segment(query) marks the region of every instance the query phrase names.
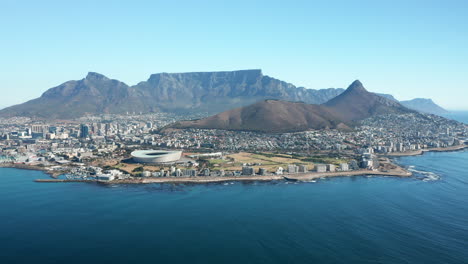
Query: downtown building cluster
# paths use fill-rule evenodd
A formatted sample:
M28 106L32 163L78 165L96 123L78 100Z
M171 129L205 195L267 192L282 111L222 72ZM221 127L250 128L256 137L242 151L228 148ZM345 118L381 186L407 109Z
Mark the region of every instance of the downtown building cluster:
M467 125L437 116L420 114L392 115L384 115L364 120L362 125L347 131L333 129L276 134L208 129L196 129L176 130L159 133L158 129L179 120L194 118L194 116L156 113L144 115L112 115L97 117L86 117L74 122L41 122L27 118L19 117L0 120L0 163L15 162L38 164L44 166L58 167L74 163L79 164L97 159L127 159L131 150L139 149L176 149L188 152L210 153L219 151L233 153L242 151L251 152L260 151L288 153L307 155L311 153L344 155L355 159L355 163L340 164L336 166L332 164L316 164L314 170L318 172L343 170L344 171L359 168L375 168L378 164L377 154L401 153L431 148L442 148L465 144L468 136ZM208 168L184 168L167 171L149 172L152 177L212 176L265 175L267 170L252 171L247 164L241 171L212 171ZM278 169L277 173L299 173L308 169L289 167ZM148 172L140 173L147 176Z

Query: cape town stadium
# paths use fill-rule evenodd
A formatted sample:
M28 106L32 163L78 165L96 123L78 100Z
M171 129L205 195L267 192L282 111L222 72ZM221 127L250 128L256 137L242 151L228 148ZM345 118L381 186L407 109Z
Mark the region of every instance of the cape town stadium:
M155 150L136 150L131 153L134 162L141 163L169 163L177 161L181 158L182 151L177 151Z

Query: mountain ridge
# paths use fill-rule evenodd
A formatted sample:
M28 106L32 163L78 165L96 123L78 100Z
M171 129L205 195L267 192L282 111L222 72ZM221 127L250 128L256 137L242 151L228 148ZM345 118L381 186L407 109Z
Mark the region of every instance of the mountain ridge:
M264 75L261 70L242 70L238 71L175 73L164 73L152 74L147 80L131 86L117 80L109 78L99 73L91 72L83 79L68 81L46 91L40 97L27 102L0 110L0 116L25 115L46 118L76 118L84 115L109 113L118 114L129 112L153 112L157 111L180 112L191 112L195 111L216 113L237 107L248 105L266 99L278 99L292 101L301 101L318 104L325 102L341 93L344 89L334 88L316 90L297 87L292 84Z
M276 133L297 132L312 129L332 129L336 128L349 129L349 127L336 117L335 113L331 110L321 105L306 104L302 102L295 102L276 100L264 100L251 105L230 110L217 114L213 116L197 120L177 122L169 127L172 128L188 128L211 129L233 130Z
M372 116L389 113L394 113L399 114L408 113L413 111L403 106L398 102L367 91L359 80L355 80L346 90L346 91L325 103L324 105L335 110L336 113L344 120L351 122L359 121Z
M123 114L130 112L144 113L161 111L182 113L187 112L200 112L211 114L222 112L231 109L249 105L262 100L273 99L289 101L299 101L311 104L322 104L343 93L346 89L338 88L310 89L296 86L292 84L263 74L260 69L251 69L249 70L205 72L171 73L166 72L151 74L148 79L131 86L118 80L109 78L102 74L90 71L83 79L68 81L47 90L38 98L0 110L0 116L6 117L13 116L24 116L51 119L72 119L87 115L114 114ZM427 105L422 111L437 114L443 113L440 107L434 104L433 111ZM422 110L410 102L402 101L406 106L418 110ZM397 101L393 96L386 94L377 94L379 95Z
M197 120L177 122L167 128L173 128L186 129L190 128L236 130L262 132L295 132L309 130L332 129L336 128L341 129L349 129L360 121L369 117L386 114L403 114L416 112L399 104L399 103L367 91L360 81L356 80L341 94L324 104L316 105L299 102L292 102L276 100L267 100L243 107L227 111L205 118Z
M432 99L426 98L413 98L415 99L402 101L400 103L408 108L416 110L420 112L432 114L441 115L449 113L450 112L435 103Z

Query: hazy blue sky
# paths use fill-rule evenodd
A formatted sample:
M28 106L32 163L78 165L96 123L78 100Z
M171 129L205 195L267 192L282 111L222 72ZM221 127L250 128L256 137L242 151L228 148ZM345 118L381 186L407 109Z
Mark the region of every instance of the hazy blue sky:
M267 75L307 88L347 87L354 79L360 79L368 90L392 94L399 99L410 99L416 97L429 97L448 109L468 109L468 1L397 1L292 1L213 1L64 1L36 1L0 0L0 107L19 103L39 96L46 90L67 80L84 78L88 71L95 71L131 85L148 78L151 73L166 72L215 71L260 68Z

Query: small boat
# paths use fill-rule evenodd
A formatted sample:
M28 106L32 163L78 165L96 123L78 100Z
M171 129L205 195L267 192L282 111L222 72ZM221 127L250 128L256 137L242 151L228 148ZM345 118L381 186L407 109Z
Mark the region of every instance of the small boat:
M299 179L289 178L285 176L282 177L287 181L295 182L299 181L297 180Z

